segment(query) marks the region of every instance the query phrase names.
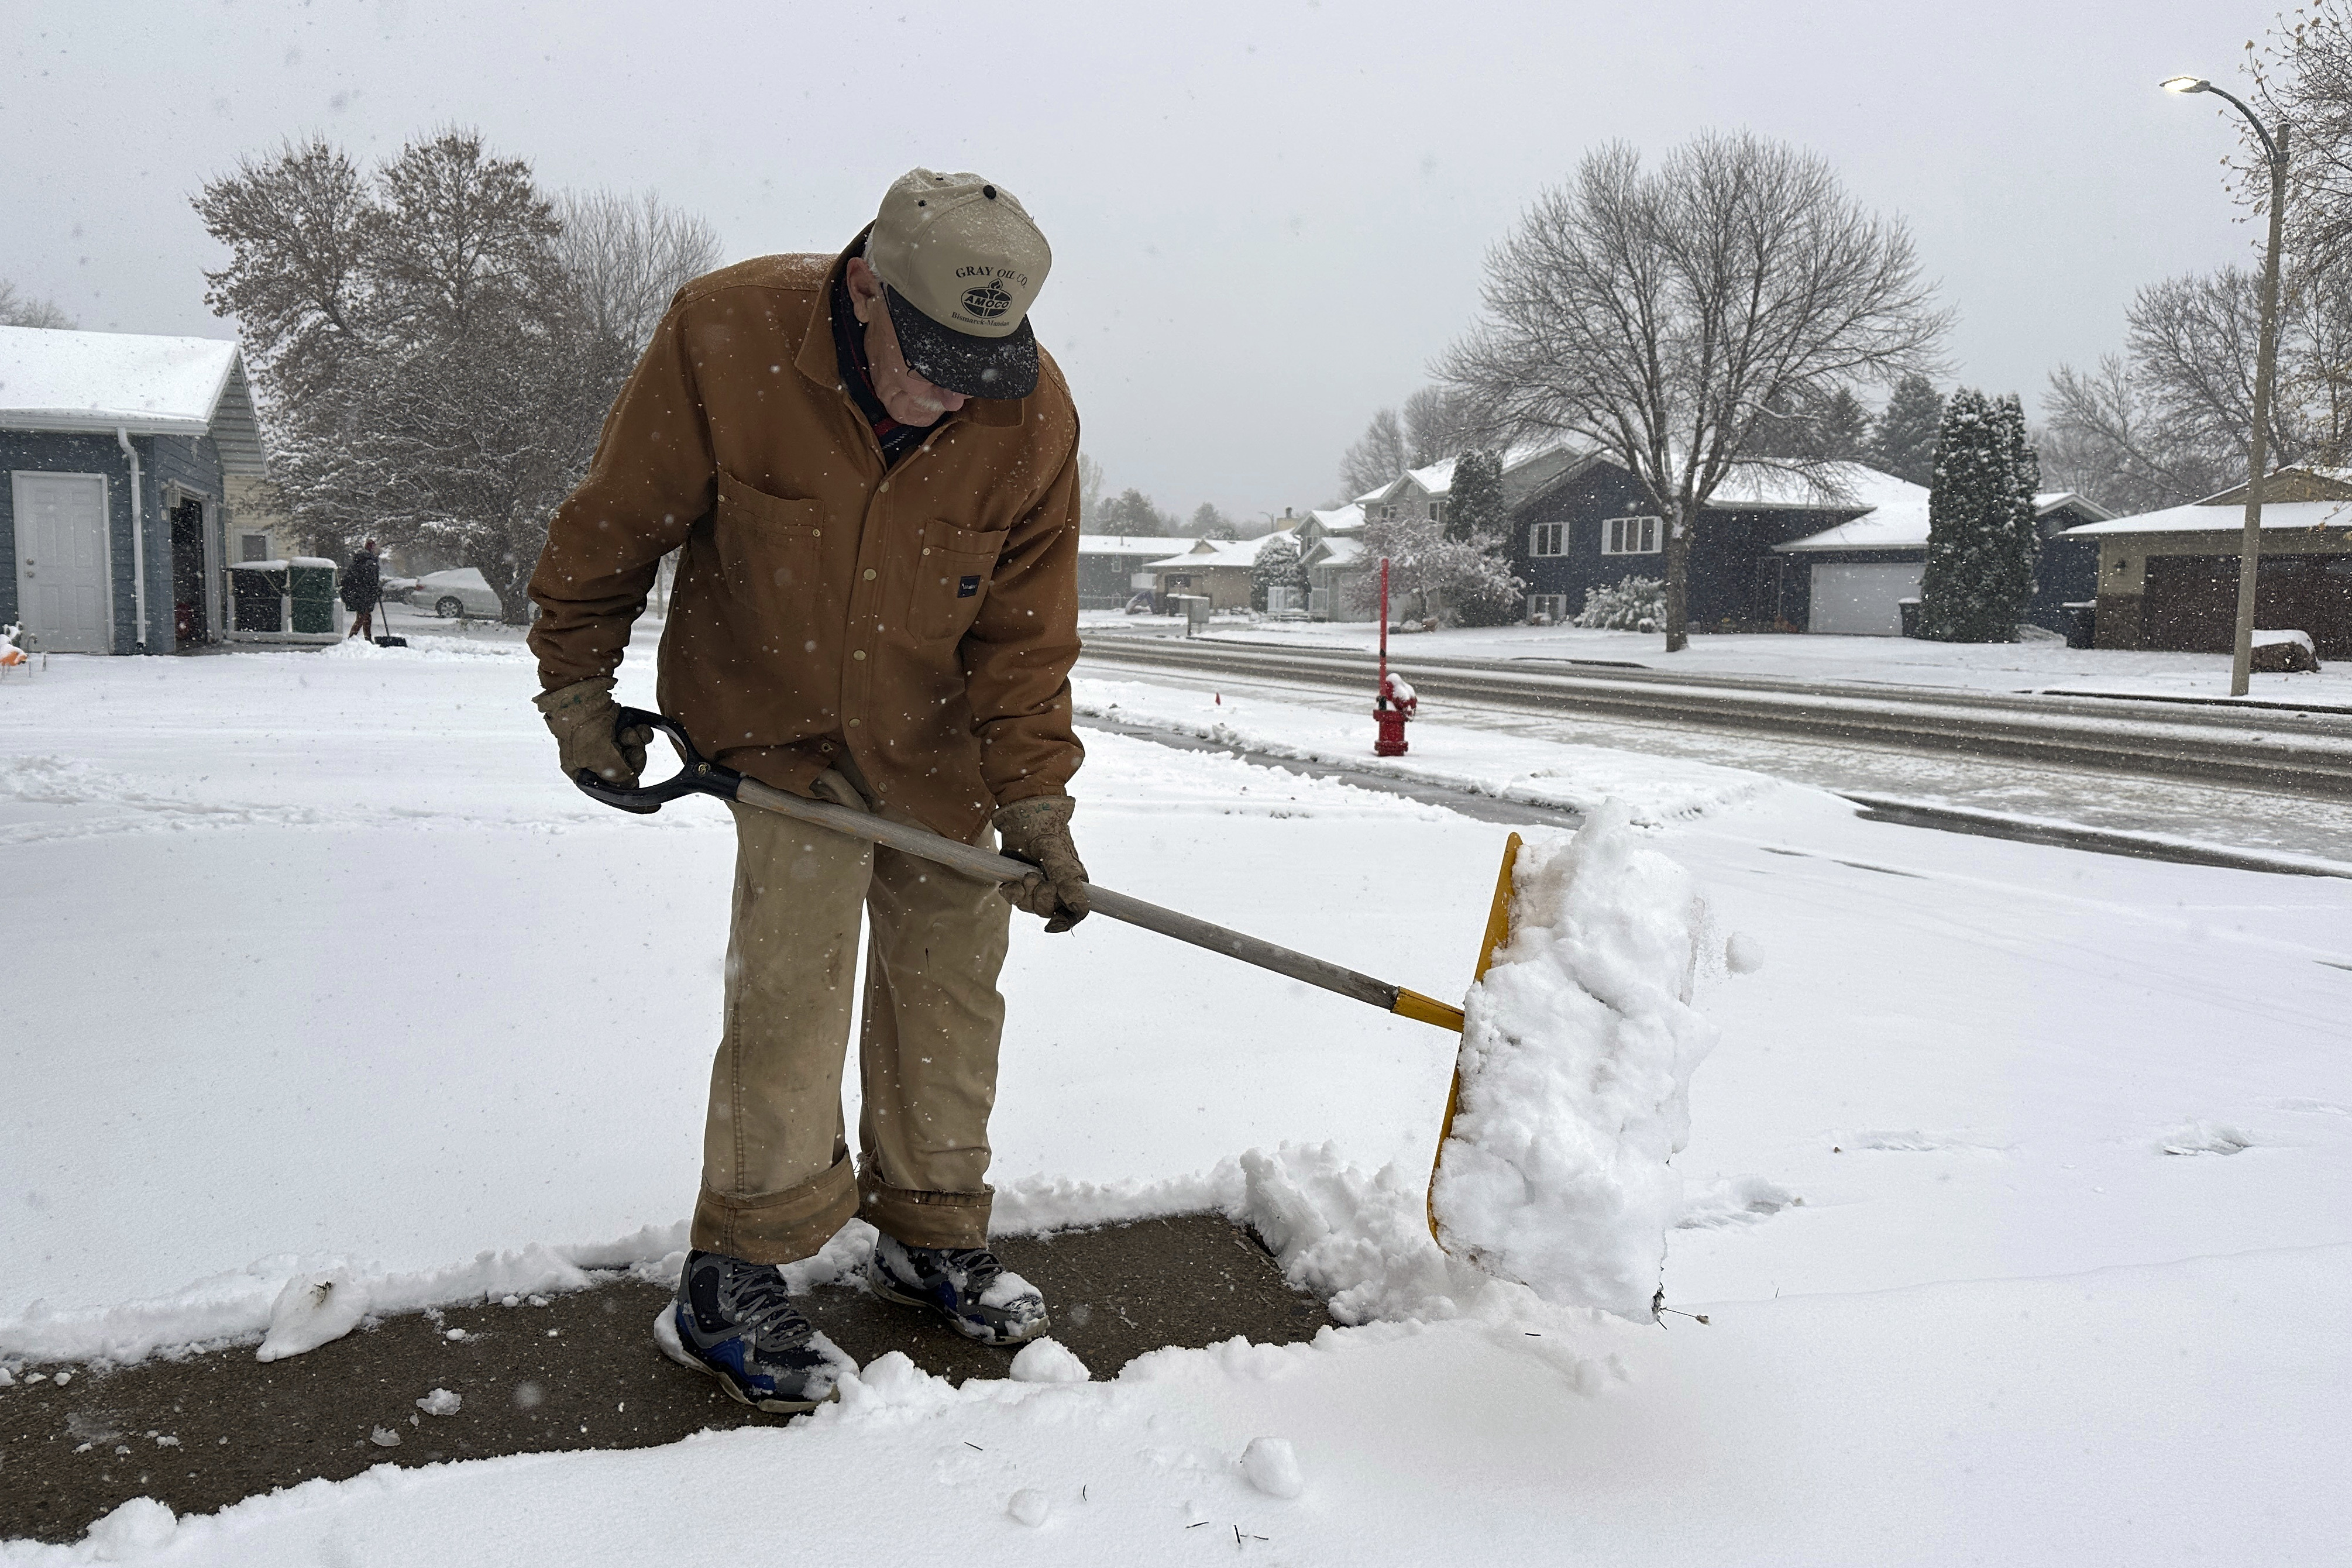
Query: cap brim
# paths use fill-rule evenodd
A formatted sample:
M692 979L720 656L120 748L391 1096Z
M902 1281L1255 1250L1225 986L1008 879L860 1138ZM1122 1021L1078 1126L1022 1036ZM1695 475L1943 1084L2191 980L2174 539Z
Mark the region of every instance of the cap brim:
M933 321L886 283L885 296L901 351L909 367L936 386L971 397L996 399L1027 397L1038 380L1038 358L1034 333L1025 316L1012 334L998 338L982 338L953 331Z

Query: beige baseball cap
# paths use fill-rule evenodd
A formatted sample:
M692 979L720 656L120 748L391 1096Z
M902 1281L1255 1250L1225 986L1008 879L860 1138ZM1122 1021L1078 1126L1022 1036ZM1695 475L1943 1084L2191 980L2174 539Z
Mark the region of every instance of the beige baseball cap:
M979 398L1019 398L1034 390L1038 374L1036 347L1026 315L1050 268L1052 257L1045 238L1012 192L975 173L942 173L918 168L898 178L887 191L869 237L866 259L885 286L892 322L910 367L938 386Z

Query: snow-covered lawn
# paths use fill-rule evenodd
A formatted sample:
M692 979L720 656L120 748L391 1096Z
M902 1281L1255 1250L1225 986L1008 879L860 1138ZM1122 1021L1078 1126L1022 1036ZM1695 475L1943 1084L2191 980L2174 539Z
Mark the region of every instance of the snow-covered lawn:
M1947 644L1904 638L1826 635L1708 634L1694 636L1685 652L1668 656L1659 635L1580 628L1518 626L1391 635L1391 658L1439 655L1471 658L1596 660L1635 664L1654 671L1807 681L1843 682L2004 691L2075 691L2181 698L2227 698L2231 660L2227 655L2074 649L2055 639L1990 645ZM1213 620L1206 636L1212 640L1303 648L1374 649L1379 628L1370 623L1255 621ZM2352 667L2336 662L2313 673L2253 676L2249 695L2266 701L2352 709ZM1114 612L1089 612L1083 628L1093 635L1181 635L1182 623L1172 617L1129 616Z
M1110 1383L940 1384L890 1357L814 1419L656 1449L377 1471L181 1522L133 1505L81 1548L0 1547L11 1562L110 1554L207 1564L833 1560L857 1554L1052 1563L1567 1562L1860 1563L2332 1561L2352 1523L2342 1390L2352 1385L2352 900L2345 882L2159 865L1859 822L1842 802L1733 769L1554 747L1562 798L1624 797L1763 963L1702 994L1722 1043L1697 1072L1669 1300L1710 1320L1642 1326L1543 1306L1434 1256L1416 1213L1450 1064L1451 1037L1098 920L1064 939L1022 929L1006 975L1012 1012L995 1135L1003 1218L1017 1225L1219 1203L1258 1222L1295 1270L1371 1321L1307 1346L1160 1352ZM585 802L559 777L512 641L419 639L415 648L142 661L64 658L0 687L0 840L11 870L0 1115L0 1361L257 1331L297 1261L342 1260L410 1300L580 1258L656 1258L679 1243L716 1023L730 836L708 803L634 820ZM1448 811L1101 735L1080 778L1079 840L1099 880L1447 997L1465 988L1502 834ZM1236 1461L1254 1437L1289 1439L1305 1484L1296 1500L1255 1488ZM1048 1507L1036 1527L1006 1511L1024 1489ZM645 647L624 695L650 693Z

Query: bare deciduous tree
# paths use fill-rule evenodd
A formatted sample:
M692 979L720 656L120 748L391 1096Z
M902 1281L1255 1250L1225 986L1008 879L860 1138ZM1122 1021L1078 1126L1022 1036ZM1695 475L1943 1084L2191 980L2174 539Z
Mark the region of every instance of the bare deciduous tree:
M2312 0L2281 15L2265 48L2253 54L2256 100L2272 117L2292 123L2293 148L2286 217L2288 253L2315 266L2340 266L2352 250L2352 5L2344 0ZM2258 213L2265 209L2269 189L2268 169L2255 139L2236 114L2224 112L2225 121L2241 139L2242 155L2238 161L2243 202Z
M372 203L366 175L340 150L315 137L306 143L287 142L271 157L247 157L233 174L207 184L192 202L209 232L230 249L229 265L207 274L206 302L215 313L236 320L244 347L268 396L287 405L330 386L345 355L364 347L366 286L361 275L366 240L362 217Z
M2252 381L2259 327L2258 279L2234 265L2206 275L2179 277L2141 289L2128 313L2128 353L2105 356L2091 374L2061 365L2044 395L2047 477L2119 510L2137 511L2185 503L2242 480L2252 429ZM2279 465L2340 460L2352 438L2352 400L2347 400L2347 346L2352 332L2352 300L2339 281L2298 265L2285 279L2280 325L2278 384L2273 399L2268 444Z
M1102 465L1082 450L1076 458L1082 531L1095 531L1099 522L1104 477Z
M322 140L289 145L205 186L194 202L213 235L230 248L230 265L207 278L215 310L236 316L264 395L275 437L271 478L314 548L347 544L363 532L433 548L479 570L513 623L528 616L524 584L543 541L547 517L583 471L609 405L670 293L712 258L708 231L648 200L588 199L591 232L566 247L556 206L538 189L527 163L489 155L478 134L451 129L410 144L372 174Z
M1384 406L1374 415L1362 436L1346 450L1339 471L1343 500L1352 500L1392 481L1411 465L1405 435L1395 408Z
M62 309L51 300L25 296L9 281L0 279L0 325L43 329L69 329L75 324Z
M1666 523L1667 649L1685 647L1692 533L1717 485L1743 461L1789 472L1833 497L1835 468L1812 458L1757 458L1757 428L1771 408L1828 397L1842 384L1876 383L1930 365L1948 318L1933 306L1905 227L1860 208L1819 157L1746 133L1704 135L1646 170L1635 150L1619 143L1589 153L1570 184L1546 192L1486 261L1486 322L1444 356L1441 374L1515 436L1568 437L1598 447L1626 467Z
M2078 491L2116 510L2127 513L2154 510L2211 493L2226 485L2234 461L2227 452L2183 447L2168 432L2122 355L2109 354L2088 373L2063 364L2053 373L2042 404L2046 421L2038 441L2044 480L2061 489Z
M1472 400L1455 389L1426 385L1412 394L1402 405L1402 425L1409 468L1422 468L1455 457L1479 444L1485 431Z
M561 229L554 250L570 280L573 300L594 334L640 350L666 313L679 285L717 268L722 252L717 232L704 220L669 206L650 192L638 195L600 191L562 195L555 205Z
M1419 388L1405 399L1401 415L1396 407L1383 407L1375 414L1364 433L1344 455L1339 471L1344 500L1351 500L1392 481L1408 469L1430 466L1482 444L1490 434L1489 425L1476 401L1454 387L1431 385Z

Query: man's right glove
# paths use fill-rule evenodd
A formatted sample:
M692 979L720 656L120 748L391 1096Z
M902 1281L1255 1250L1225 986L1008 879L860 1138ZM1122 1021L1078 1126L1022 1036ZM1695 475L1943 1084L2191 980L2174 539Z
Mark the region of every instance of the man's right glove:
M574 779L583 767L608 783L634 788L646 763L646 748L655 732L647 726L635 725L615 736L618 706L612 700L613 679L600 677L541 693L534 701L557 741L561 765L567 779Z
M1066 931L1087 915L1090 906L1087 873L1076 851L1069 826L1075 804L1067 795L1038 795L1001 807L992 817L1006 854L1039 867L1039 872L1001 888L1003 894L1016 907L1047 918L1047 932Z

